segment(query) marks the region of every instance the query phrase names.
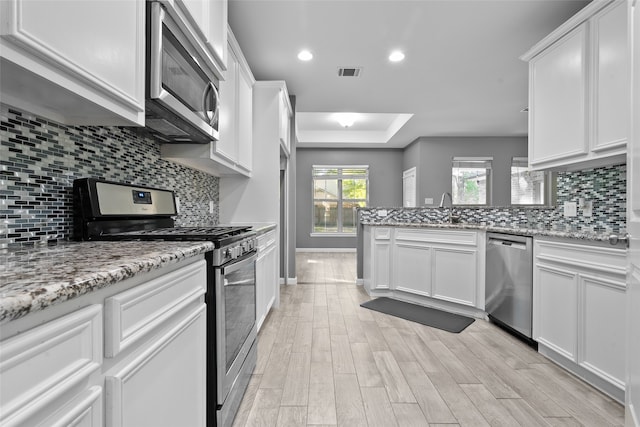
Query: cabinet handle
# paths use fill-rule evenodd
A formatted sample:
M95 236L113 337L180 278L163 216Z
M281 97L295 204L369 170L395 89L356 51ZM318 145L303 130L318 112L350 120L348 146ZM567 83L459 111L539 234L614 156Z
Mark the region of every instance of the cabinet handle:
M609 237L609 243L612 245L616 245L620 242L623 242L627 248L629 247L630 237L630 236L627 232L624 236L620 236L616 234L611 234Z

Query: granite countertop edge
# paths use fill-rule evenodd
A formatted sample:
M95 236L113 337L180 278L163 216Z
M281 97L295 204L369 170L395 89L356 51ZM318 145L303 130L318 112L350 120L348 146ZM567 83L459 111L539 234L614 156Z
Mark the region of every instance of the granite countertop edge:
M138 242L65 242L58 245L7 250L0 254L6 266L0 273L0 325L4 324L49 307L90 293L133 277L204 253L213 249L214 245L210 242ZM93 256L96 260L95 265L91 260Z
M388 222L379 222L363 221L359 224L368 226L422 228L451 229L468 229L495 232L507 233L526 236L541 237L549 237L571 239L582 240L596 242L607 242L612 232L597 232L576 230L574 231L542 229L540 228L487 225L478 224L460 223L448 224L450 223L426 223Z

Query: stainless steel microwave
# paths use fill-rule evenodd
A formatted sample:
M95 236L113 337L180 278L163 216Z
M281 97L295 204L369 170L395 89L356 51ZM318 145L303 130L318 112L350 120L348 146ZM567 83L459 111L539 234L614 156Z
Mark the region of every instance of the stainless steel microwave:
M180 25L179 18L174 19L160 2L148 2L147 6L146 73L146 129L163 142L184 143L207 143L218 140L219 98L218 94L219 80L213 71L213 66L208 65L211 60L185 25Z

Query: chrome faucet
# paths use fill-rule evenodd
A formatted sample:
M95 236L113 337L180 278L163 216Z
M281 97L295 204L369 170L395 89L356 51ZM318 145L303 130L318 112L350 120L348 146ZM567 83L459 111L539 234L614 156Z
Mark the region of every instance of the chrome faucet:
M440 208L444 207L445 197L448 196L449 198L450 204L452 207L452 197L450 193L448 192L444 192L441 197L440 205L439 206Z
M457 215L453 216L453 208L452 197L450 193L448 192L444 192L441 197L440 206L438 207L443 208L445 204L445 200L446 196L448 196L450 204L450 209L448 210L447 221L447 222L451 224L460 222L460 217Z

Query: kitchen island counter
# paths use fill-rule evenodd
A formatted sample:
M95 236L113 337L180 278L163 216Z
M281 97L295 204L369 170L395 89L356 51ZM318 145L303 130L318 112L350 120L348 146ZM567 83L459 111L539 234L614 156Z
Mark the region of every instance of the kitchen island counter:
M201 254L214 248L212 242L170 242L158 241L104 242L67 242L54 245L29 247L3 250L0 254L0 324L20 318L30 313L42 310L48 307L89 293L143 273L158 269Z
M548 237L564 239L576 239L596 244L601 243L609 244L609 237L612 233L621 236L625 234L625 230L605 231L594 231L582 230L571 227L547 227L532 225L489 225L473 223L430 223L423 222L417 223L413 222L387 221L378 222L370 221L361 221L360 224L364 226L389 227L424 228L447 229L464 229L503 233L537 237Z

